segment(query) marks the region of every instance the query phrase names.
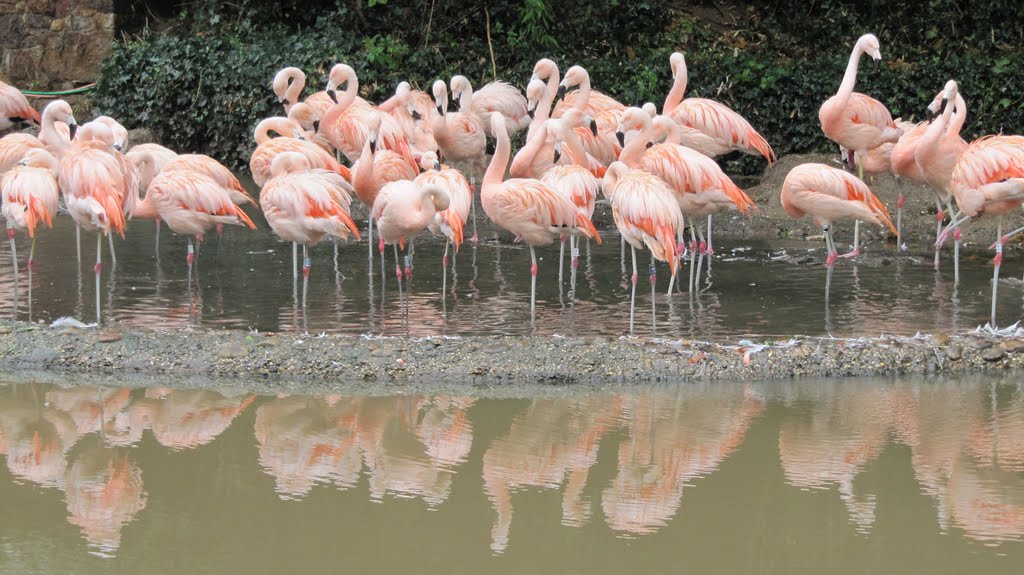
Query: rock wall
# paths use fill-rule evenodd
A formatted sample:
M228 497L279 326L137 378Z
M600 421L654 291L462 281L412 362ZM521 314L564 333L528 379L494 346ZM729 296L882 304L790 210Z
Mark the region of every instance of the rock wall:
M99 75L101 61L110 51L115 29L114 0L0 0L0 76L19 88L50 90L66 89L96 81Z

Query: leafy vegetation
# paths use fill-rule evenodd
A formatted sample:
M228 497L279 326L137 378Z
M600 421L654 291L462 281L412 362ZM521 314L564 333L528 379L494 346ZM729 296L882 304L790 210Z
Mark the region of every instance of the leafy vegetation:
M274 72L285 66L300 66L308 75L307 92L322 89L331 64L346 61L359 72L362 95L380 102L403 78L420 87L461 72L477 84L492 80L492 73L523 88L538 58L551 57L564 69L575 63L588 67L594 87L630 103L661 102L671 85L668 56L674 50L686 51L690 77L688 95L717 98L737 110L765 135L780 154L832 149L818 126L817 107L837 89L853 42L861 32L872 31L881 38L884 64L876 74L863 66L857 88L884 101L896 116L921 118L925 106L950 77L958 80L970 108L966 137L999 132L1024 133L1024 75L1017 50L1024 40L1024 28L1013 25L1016 3L939 0L916 3L873 0L868 2L775 0L754 6L694 3L672 7L638 0L585 3L527 0L478 3L465 0L414 4L394 0L300 1L239 0L229 3L195 0L178 13L169 34L148 31L118 43L105 64L94 101L98 110L153 129L164 143L174 148L208 153L237 167L244 166L253 146L251 131L260 118L281 113L270 86ZM761 160L745 159L731 169L749 172L763 168Z

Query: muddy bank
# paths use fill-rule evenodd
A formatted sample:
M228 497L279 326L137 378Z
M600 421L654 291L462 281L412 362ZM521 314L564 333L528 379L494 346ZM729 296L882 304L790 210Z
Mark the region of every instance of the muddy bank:
M746 342L737 345L646 338L544 337L384 338L340 335L316 336L200 330L164 332L114 328L52 328L24 323L0 323L0 372L95 373L128 378L141 376L200 377L278 381L284 390L303 381L342 386L349 382L500 385L522 383L580 384L641 383L688 380L759 380L811 376L819 377L957 373L1024 368L1024 329L1001 335L989 333L859 339L801 338L778 342Z

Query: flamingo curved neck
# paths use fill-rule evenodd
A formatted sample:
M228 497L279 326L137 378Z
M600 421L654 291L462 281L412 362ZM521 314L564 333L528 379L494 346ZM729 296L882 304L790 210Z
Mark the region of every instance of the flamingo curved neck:
M589 98L591 90L591 84L589 74L583 73L578 89L574 103L574 108L581 111L585 111L589 102Z
M647 143L651 141L651 125L649 117L645 113L640 129L640 133L632 140L627 143L620 154L618 159L631 168L639 168L642 161L643 155L647 147Z
M472 87L467 84L466 87L460 95L459 102L459 112L469 113L472 109L473 90Z
M506 130L495 130L495 136L497 140L496 149L482 181L483 184L500 184L503 180L504 174L509 161L510 151L510 141Z
M134 210L132 210L131 215L134 218L140 219L155 220L160 218L155 199L155 195L147 192L144 198L140 196L140 190L137 188L128 192L134 195L136 199Z
M535 175L530 173L532 164L537 155L543 146L547 139L547 128L542 122L537 128L533 136L529 137L526 144L519 150L513 159L510 169L510 173L515 177L531 177ZM538 120L535 118L534 123Z
M961 94L958 91L956 98L956 113L951 122L950 123L948 130L950 134L958 136L966 119L966 104Z
M573 164L584 168L588 168L587 156L586 152L578 135L574 129L562 124L560 131L562 135L563 142L567 148Z
M326 112L321 120L322 125L331 125L343 114L347 111L348 107L354 103L358 94L358 79L353 76L348 78L346 88L339 98L337 102Z
M668 115L680 104L684 97L688 79L687 70L684 63L674 77L672 86L664 101L662 115Z
M358 168L354 176L353 186L360 200L372 207L377 191L374 176L374 155L370 148L370 139L366 138L358 163Z
M859 40L855 45L849 61L843 79L836 95L842 97L844 101L848 100L855 87L860 57L864 52Z
M948 103L940 117L928 126L918 143L918 146L924 149L931 149L935 147L942 138L950 124L950 120L953 114L953 110L956 105ZM953 101L959 103L959 93Z
M558 86L558 76L557 71L549 78L547 86L537 104L535 110L534 117L531 122L527 134L527 140L528 142L540 132L540 129L548 119L554 103L555 96ZM555 82L554 89L552 89L552 79Z
M269 132L274 131L283 136L289 135L289 125L285 119L281 118L269 118L260 122L255 129L254 137L258 146L272 139Z
M289 103L288 108L301 101L301 94L305 84L305 75L299 71L299 73L292 75L293 81L288 87L285 93L285 97Z

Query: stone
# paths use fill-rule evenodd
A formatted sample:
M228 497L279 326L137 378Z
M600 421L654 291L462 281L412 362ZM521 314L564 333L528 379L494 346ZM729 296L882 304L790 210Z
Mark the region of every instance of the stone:
M1024 351L1024 340L1018 339L1010 339L1002 342L1000 345L1007 353L1019 353Z
M103 343L110 343L119 341L123 339L123 333L119 330L104 330L99 333L96 341Z
M220 345L218 349L218 357L226 359L235 359L242 358L248 355L248 348L239 342L227 342Z
M0 326L0 335L6 335L12 333L13 329L9 326Z
M56 19L50 22L50 28L51 32L62 32L65 28L65 21L61 19Z
M945 354L948 359L952 361L959 361L962 357L962 347L957 344L953 344L946 348Z
M934 334L929 339L929 345L936 347L941 347L949 345L950 338L947 334Z
M994 362L1001 360L1005 357L1005 352L1001 348L997 347L990 347L983 352L981 356L985 361Z

